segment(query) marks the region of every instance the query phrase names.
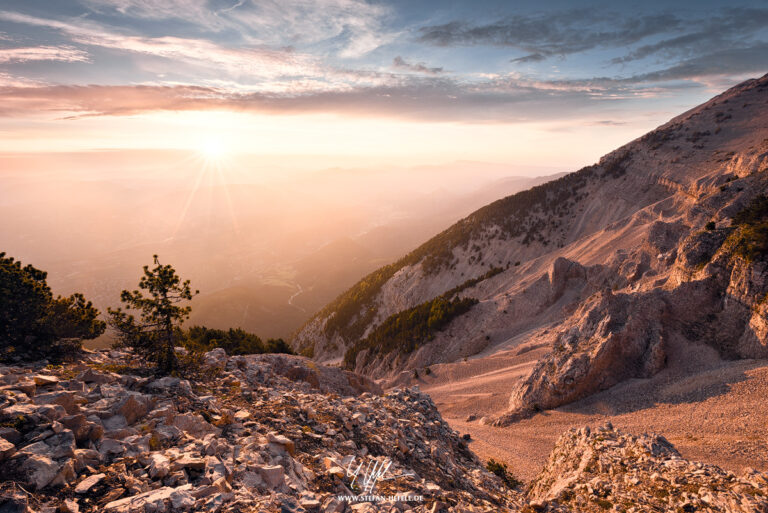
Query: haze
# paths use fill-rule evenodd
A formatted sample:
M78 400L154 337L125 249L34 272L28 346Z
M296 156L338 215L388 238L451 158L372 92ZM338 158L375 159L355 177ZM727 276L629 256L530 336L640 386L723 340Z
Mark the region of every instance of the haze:
M135 286L141 268L156 252L203 292L195 301L193 321L220 327L241 326L265 336L287 336L311 314L370 270L394 260L474 209L559 172L574 170L768 65L768 12L760 2L646 2L640 7L604 2L553 2L543 11L539 2L420 2L340 0L262 2L211 0L71 0L65 1L9 0L0 8L0 250L47 271L55 293L83 292L101 308L117 304L120 289Z

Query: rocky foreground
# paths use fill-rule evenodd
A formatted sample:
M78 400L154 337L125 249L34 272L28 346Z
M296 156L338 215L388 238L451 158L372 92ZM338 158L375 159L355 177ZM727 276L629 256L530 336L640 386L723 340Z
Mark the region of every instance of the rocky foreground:
M205 354L206 376L197 381L136 375L128 354L113 351L87 354L81 363L57 368L38 364L0 368L0 512L88 512L255 511L307 512L430 511L768 511L768 476L754 472L739 478L718 468L685 461L662 437L625 435L607 427L568 432L558 442L546 468L530 485L514 487L488 471L468 447L469 442L445 424L430 398L416 389L396 389L384 394L375 383L350 372L317 365L305 358L283 355L228 356L220 349Z

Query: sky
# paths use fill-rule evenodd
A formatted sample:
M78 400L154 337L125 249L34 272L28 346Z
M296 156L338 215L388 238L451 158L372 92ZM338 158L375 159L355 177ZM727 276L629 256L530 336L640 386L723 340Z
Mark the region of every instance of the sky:
M641 2L441 0L0 0L0 152L48 153L132 149L187 149L215 155L245 153L265 158L309 161L318 167L352 165L429 165L465 160L519 165L580 167L744 79L768 73L768 4L763 1L649 1Z

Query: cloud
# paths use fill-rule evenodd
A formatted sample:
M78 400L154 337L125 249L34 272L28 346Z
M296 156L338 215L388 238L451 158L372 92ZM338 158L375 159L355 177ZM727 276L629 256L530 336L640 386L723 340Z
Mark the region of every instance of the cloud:
M757 9L733 8L722 11L718 16L713 16L706 19L696 20L686 26L686 33L641 46L622 57L614 58L611 62L615 64L621 64L656 56L668 61L676 59L683 59L721 50L747 46L754 42L753 38L762 30L768 27L768 9Z
M324 43L335 48L340 57L357 58L370 52L397 36L383 28L383 20L390 14L391 8L381 3L371 3L361 0L232 0L232 5L215 10L206 0L86 0L86 4L97 12L105 13L116 12L125 16L148 19L177 19L198 25L205 31L235 30L247 40L268 45L284 45L286 41L295 45Z
M0 63L39 61L85 62L90 62L88 53L78 49L68 46L57 47L53 46L41 46L37 47L28 47L0 49Z
M85 4L97 12L107 13L116 12L124 16L149 19L159 19L178 18L197 23L210 23L215 20L214 14L207 6L207 0L90 0L84 0Z
M705 63L689 66L691 62L729 50L736 54L752 53L760 63L765 61L748 49L762 47L768 22L768 8L727 8L703 17L682 17L670 12L630 17L626 15L599 11L595 9L582 9L504 18L496 22L478 25L462 21L454 21L440 25L421 27L418 32L418 41L435 46L473 46L480 45L506 47L524 52L522 56L511 59L512 63L525 63L540 62L554 56L562 57L588 51L605 49L618 50L626 53L610 60L608 64L619 65L651 58L670 69L669 73L655 72L646 76L686 78L696 76ZM739 58L739 65L722 62L730 70L738 72L751 72L756 68L747 61Z
M619 83L536 82L513 76L499 76L484 80L471 82L436 76L401 75L389 78L389 83L373 86L363 85L332 89L320 89L312 85L301 90L291 89L284 91L244 90L237 87L206 87L187 85L6 87L0 89L0 103L6 116L43 112L55 113L58 117L67 117L131 115L157 111L204 110L218 109L276 114L327 113L350 115L394 117L429 121L522 122L583 116L586 110L597 115L608 97L613 102L643 97L654 92Z
M435 75L443 72L443 67L429 67L424 63L410 63L406 61L400 56L396 56L393 60L392 66L397 69Z
M726 48L684 59L669 67L658 70L635 75L626 80L636 82L659 82L677 80L686 80L703 79L707 77L719 77L736 76L748 73L764 73L768 68L768 42L758 42L744 47Z
M616 16L593 9L579 9L550 13L508 17L496 22L483 25L473 25L463 21L455 21L444 24L419 28L418 41L437 46L464 46L485 45L516 48L527 53L524 57L517 58L517 62L539 61L554 55L563 56L602 47L622 46L632 44L654 35L662 34L675 29L681 25L681 20L673 14L661 14L647 15L618 21Z
M122 34L106 30L95 24L80 20L76 22L65 22L31 16L14 12L0 11L0 19L12 22L57 30L66 35L74 43L118 50L179 61L203 67L213 68L218 72L224 71L231 74L270 78L287 75L298 75L318 72L313 58L284 49L276 49L254 47L250 48L234 48L226 47L205 39L182 38L170 36L158 37L147 37Z

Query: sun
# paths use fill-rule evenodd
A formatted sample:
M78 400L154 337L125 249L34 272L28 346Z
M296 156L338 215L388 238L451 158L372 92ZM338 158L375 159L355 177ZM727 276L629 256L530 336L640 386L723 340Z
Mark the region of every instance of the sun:
M227 155L227 148L223 141L217 138L206 138L201 144L199 151L206 159L216 161L221 160Z

